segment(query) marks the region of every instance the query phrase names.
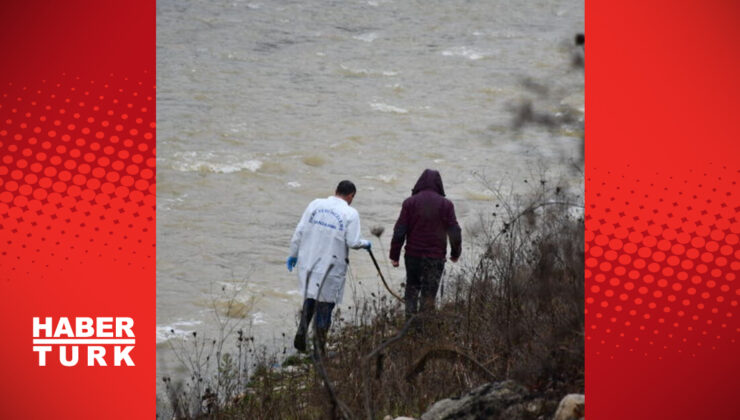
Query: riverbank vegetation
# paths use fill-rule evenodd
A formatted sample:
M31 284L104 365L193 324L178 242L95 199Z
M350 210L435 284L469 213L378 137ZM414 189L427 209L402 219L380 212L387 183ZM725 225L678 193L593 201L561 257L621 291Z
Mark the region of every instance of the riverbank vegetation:
M325 357L318 354L292 355L292 348L271 354L225 317L215 338L193 336L180 350L189 375L186 381L164 380L165 395L158 407L158 417L170 419L269 419L382 418L386 415L419 417L435 401L463 393L484 383L515 379L532 393L557 402L567 393L584 393L583 286L583 216L582 197L549 180L528 180L535 190L524 197L505 194L482 178L493 195L490 214L482 215L478 224L464 233L468 250L479 250L446 274L435 312L406 320L402 305L390 295L371 296L344 311L336 310Z

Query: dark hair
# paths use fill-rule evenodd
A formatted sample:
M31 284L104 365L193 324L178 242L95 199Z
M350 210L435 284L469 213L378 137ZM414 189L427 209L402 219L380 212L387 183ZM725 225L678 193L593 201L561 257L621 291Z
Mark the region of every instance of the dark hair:
M355 184L348 180L342 180L337 186L335 193L335 194L345 196L347 196L351 194L356 193L356 189Z

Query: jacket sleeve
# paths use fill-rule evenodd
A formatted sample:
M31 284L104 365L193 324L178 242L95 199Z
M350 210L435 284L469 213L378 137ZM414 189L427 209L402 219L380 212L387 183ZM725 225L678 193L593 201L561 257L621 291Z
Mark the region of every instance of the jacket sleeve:
M357 212L353 212L352 216L348 218L347 223L345 235L345 240L348 247L354 249L358 249L362 247L367 245L369 241L365 240L361 238L361 231L359 214Z
M408 227L409 210L408 210L406 201L404 202L401 211L394 227L393 235L391 243L389 258L394 261L399 261L401 248L406 238Z
M290 257L298 257L298 253L304 231L307 227L310 216L312 205L310 204L305 210L297 226L291 239L290 248Z
M450 202L449 208L446 214L446 218L445 223L447 227L447 234L449 238L451 249L450 258L455 259L459 258L461 254L461 244L462 240L461 233L461 229L457 221L454 209L454 205Z

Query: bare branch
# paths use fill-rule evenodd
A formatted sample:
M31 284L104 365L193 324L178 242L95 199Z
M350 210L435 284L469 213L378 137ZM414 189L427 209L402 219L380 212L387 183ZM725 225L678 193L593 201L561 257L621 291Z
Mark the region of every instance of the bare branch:
M372 420L374 417L373 409L371 401L371 386L369 378L370 376L370 362L372 358L379 354L382 350L399 341L406 335L413 322L417 319L417 315L412 315L406 322L404 326L397 335L387 340L377 347L363 358L363 379L364 385L363 392L365 403L365 409L368 420Z
M423 371L427 362L432 359L440 359L453 360L462 359L468 362L473 366L490 381L496 380L496 376L491 372L481 363L471 356L454 346L447 346L443 347L435 347L427 350L414 364L405 377L409 381L413 379L416 375Z

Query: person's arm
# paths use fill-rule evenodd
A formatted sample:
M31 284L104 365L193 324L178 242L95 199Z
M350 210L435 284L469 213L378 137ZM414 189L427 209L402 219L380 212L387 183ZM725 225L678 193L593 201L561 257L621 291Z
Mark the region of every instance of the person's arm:
M461 244L462 240L461 233L461 229L457 221L454 209L454 205L450 202L449 208L446 215L445 223L447 227L447 233L450 243L451 248L450 259L453 262L457 262L461 254Z
M393 266L398 268L401 249L406 238L408 227L408 216L409 212L407 208L407 203L404 202L400 213L394 227L393 237L392 237L389 257Z
M345 240L348 247L354 249L358 249L363 248L370 249L370 243L368 240L362 239L361 235L361 231L359 214L356 211L352 216L348 218L347 223L345 235Z

